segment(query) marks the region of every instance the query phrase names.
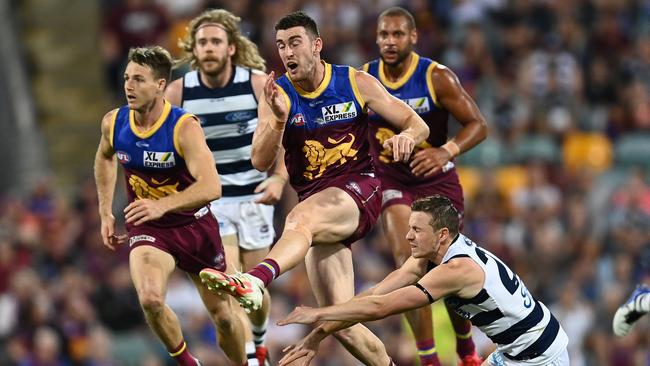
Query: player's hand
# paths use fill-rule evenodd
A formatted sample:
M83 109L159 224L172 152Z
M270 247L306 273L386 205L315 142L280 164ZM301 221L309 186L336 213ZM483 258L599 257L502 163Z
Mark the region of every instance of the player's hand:
M269 205L273 205L277 203L280 199L282 195L284 187L285 181L284 179L277 175L271 175L257 186L254 191L256 193L264 192L262 196L254 202Z
M103 244L110 249L114 251L116 246L124 243L127 239L127 235L115 235L115 219L112 214L101 218L101 233Z
M264 97L266 102L270 107L272 111L277 122L275 123L286 123L288 116L289 111L283 96L279 90L277 85L274 79L274 72L272 71L269 75L266 81L264 88Z
M159 200L141 199L137 199L129 204L124 210L126 223L132 223L137 226L148 221L155 220L163 216L166 212L162 207Z
M285 354L278 364L280 366L288 365L295 361L300 360L298 365L305 366L309 365L314 358L318 350L319 345L323 338L319 336L316 330L314 330L299 342L295 345L291 345L283 349Z
M415 154L410 166L413 174L417 176L429 176L439 171L451 160L452 156L446 149L432 147L430 148L422 149Z
M298 306L286 317L278 321L277 324L280 326L296 323L301 324L311 324L319 320L318 317L318 308L315 308L303 306Z
M392 151L393 155L393 160L397 162L408 162L410 156L412 152L415 147L415 143L414 139L409 136L401 134L397 134L384 141L383 147Z

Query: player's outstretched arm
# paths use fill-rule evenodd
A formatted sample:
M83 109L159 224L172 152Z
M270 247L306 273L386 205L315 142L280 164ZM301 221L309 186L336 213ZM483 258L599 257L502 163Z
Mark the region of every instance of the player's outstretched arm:
M380 319L392 315L418 308L445 296L457 294L469 297L476 295L482 287L484 276L483 271L471 259L459 258L438 266L430 271L415 284L400 288L384 295L372 295L361 297L356 297L345 303L320 308L298 307L284 319L277 323L281 325L293 323L310 324L318 321L331 320L353 322L362 322Z
M390 138L384 143L384 147L393 150L393 160L405 162L408 161L415 146L425 140L429 134L429 129L425 122L418 115L415 111L402 101L396 98L386 91L379 81L370 75L362 71L355 71L354 73L357 86L361 97L368 107L385 119L389 123L400 130L401 133Z
M118 110L112 110L103 117L101 124L101 135L99 144L94 163L94 173L98 196L99 209L99 213L101 221L101 232L103 244L114 251L116 245L123 243L126 239L126 235L115 235L115 219L112 213L112 206L116 181L117 169L117 165L111 139L115 115Z
M181 192L166 196L158 200L140 199L132 202L124 209L126 222L132 222L136 225L162 217L166 212L199 207L221 196L221 183L215 165L213 156L206 143L203 131L199 124L198 119L194 116L190 116L178 122L178 151L185 160L187 167L195 182Z
M301 359L301 365L308 365L315 356L320 342L328 336L338 331L349 327L357 323L353 321L327 321L320 324L298 343L287 347L282 351L286 353L279 363L280 366L291 364L297 359ZM379 295L388 293L392 291L412 284L416 282L426 273L427 261L410 257L401 267L392 272L383 280L378 284L355 296L359 298L372 295ZM283 325L288 324L282 319L278 324Z

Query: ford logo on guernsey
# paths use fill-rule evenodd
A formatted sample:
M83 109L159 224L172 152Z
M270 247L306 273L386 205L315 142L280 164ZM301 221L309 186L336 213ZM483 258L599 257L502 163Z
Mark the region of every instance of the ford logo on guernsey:
M120 163L124 164L128 163L131 159L129 154L125 152L121 151L117 151L116 154L117 158Z
M226 121L231 122L235 122L253 119L255 116L255 112L251 111L235 111L237 112L232 112L227 114L225 117Z

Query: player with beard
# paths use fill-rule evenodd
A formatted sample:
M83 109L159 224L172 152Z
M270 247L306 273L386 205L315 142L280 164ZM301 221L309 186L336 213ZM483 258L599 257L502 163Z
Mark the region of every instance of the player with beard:
M189 61L193 70L171 83L166 92L167 99L199 117L208 143L218 167L223 189L222 198L211 203L211 210L219 221L221 234L226 253L228 273L233 273L237 270L248 270L264 259L275 236L273 225L274 204L280 199L287 176L282 158L278 159L271 175L256 170L251 163L252 136L257 126L257 102L262 95L267 76L264 72L265 63L254 44L239 32L240 18L223 9L211 9L202 13L189 23L186 37L179 42L185 53L184 61ZM253 341L246 344L250 364L255 357L261 365L268 363L267 352L264 342L269 313L270 297L266 291L261 308L249 314L252 329Z
M448 68L418 54L413 49L417 41L417 33L413 17L407 10L397 7L386 9L378 18L377 41L381 57L364 65L363 69L378 79L391 94L401 99L420 115L430 128L430 136L415 148L413 158L407 163L393 160L390 152L383 145L384 141L399 132L376 113L370 115L369 136L371 151L377 175L382 185L382 224L398 268L410 257L410 248L406 236L411 202L420 197L441 194L449 198L462 217L464 207L462 190L452 159L476 145L486 137L487 131L486 123L478 108L460 84L455 74ZM421 365L440 365L434 342L431 308L425 307L405 313L415 337ZM453 312L449 312L456 335L457 351L462 365L467 366L480 364L471 335L471 323ZM447 139L449 115L453 116L463 127L452 139Z
M128 104L105 114L101 124L101 138L94 165L103 243L113 251L118 244L129 243L129 262L131 277L147 322L177 363L182 366L200 366L200 362L190 354L182 333L179 320L171 308L164 303L169 277L176 267L186 272L196 286L212 320L219 328L219 344L229 358L237 365L246 365L246 355L244 349L245 320L237 316L239 308L232 305L229 297L220 296L206 290L201 284L198 272L205 266L225 270L224 251L220 240L218 222L206 206L221 195L221 186L212 155L208 148L197 118L180 108L173 106L162 97L170 78L173 59L161 46L131 49L124 77L124 87ZM116 235L112 208L118 161L124 168L129 204L124 210L127 235Z
M350 245L365 235L373 226L379 213L379 183L374 174L367 139L367 110L372 108L400 132L383 143L391 150L394 160L408 161L413 147L428 136L428 127L411 108L387 92L378 81L366 73L344 65L333 65L323 61L320 56L323 45L316 23L302 11L284 16L276 25L276 46L287 72L276 81L271 72L264 89L264 97L258 108L259 123L253 139L253 165L262 171L268 169L285 147L284 157L292 186L297 192L300 201L287 216L282 236L262 262L246 273L232 275L206 268L201 275L211 289L231 293L246 309L255 309L261 305L262 294L271 281L300 263L304 260L312 289L319 304L323 306L346 301L354 296L354 276ZM358 324L334 335L355 356L366 365L388 366L391 362L383 345L366 327Z

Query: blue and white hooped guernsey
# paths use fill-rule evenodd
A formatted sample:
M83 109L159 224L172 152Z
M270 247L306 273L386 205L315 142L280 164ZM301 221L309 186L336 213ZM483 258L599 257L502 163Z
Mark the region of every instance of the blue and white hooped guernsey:
M497 346L498 351L507 359L526 362L531 365L548 365L550 361L567 347L568 337L557 320L544 304L534 299L523 282L498 258L460 233L449 248L442 261L443 264L455 258L470 258L485 271L485 280L483 288L475 297L468 299L452 296L445 298L445 302L460 315L469 320L489 337Z
M205 135L208 146L212 152L215 160L222 184L222 200L250 201L254 196L254 188L269 176L264 172L260 172L253 167L251 161L252 137L258 123L257 112L257 102L251 82L252 69L235 65L230 82L224 88L209 88L202 82L198 70L190 71L184 75L181 107L199 118Z

